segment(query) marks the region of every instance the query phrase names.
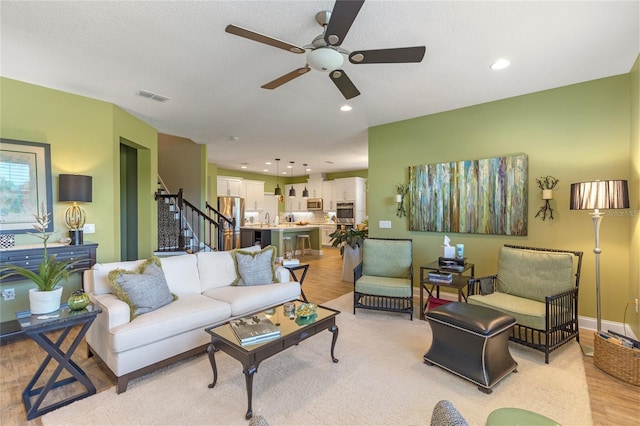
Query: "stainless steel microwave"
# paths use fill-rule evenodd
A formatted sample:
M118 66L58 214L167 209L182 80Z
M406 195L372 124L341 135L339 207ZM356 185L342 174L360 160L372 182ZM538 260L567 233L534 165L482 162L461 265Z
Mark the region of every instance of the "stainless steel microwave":
M320 198L311 198L307 199L307 210L310 211L322 211L323 209L323 200Z

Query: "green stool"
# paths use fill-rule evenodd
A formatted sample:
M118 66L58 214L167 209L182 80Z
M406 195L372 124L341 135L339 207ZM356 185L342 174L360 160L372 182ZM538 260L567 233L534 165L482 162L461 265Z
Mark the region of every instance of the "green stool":
M560 426L560 424L549 418L531 411L517 408L499 408L490 413L486 421L486 426L516 426L520 425L553 426Z

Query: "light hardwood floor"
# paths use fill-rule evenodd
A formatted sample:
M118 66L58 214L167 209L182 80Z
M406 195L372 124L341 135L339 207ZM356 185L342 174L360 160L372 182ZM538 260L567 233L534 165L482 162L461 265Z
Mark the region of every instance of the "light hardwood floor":
M0 346L0 401L2 408L0 416L0 425L42 425L41 419L37 419L27 422L21 396L23 390L44 357L43 351L31 339L23 339ZM594 425L640 425L640 388L621 381L605 373L593 365L593 358L584 356L584 364L591 403ZM305 294L310 301L322 303L352 291L353 287L351 283L342 281L341 260L337 249L325 248L322 256L309 255L301 259L311 265L303 286ZM74 355L73 360L80 365L91 379L99 392L103 391L115 385L113 378L94 359L86 357L86 346L83 342ZM581 330L581 343L592 344L593 332L588 330ZM62 387L54 397L60 397L66 390Z

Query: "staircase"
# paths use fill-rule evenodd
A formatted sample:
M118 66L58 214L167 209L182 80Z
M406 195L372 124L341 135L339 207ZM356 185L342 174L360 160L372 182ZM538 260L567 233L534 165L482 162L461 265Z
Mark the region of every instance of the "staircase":
M158 190L155 194L158 208L158 248L154 254L162 256L174 255L204 251L213 251L224 250L224 237L225 229L234 229L235 221L229 219L222 215L206 202L206 213L183 198L183 191L181 187L176 195L168 193L165 185L159 180Z

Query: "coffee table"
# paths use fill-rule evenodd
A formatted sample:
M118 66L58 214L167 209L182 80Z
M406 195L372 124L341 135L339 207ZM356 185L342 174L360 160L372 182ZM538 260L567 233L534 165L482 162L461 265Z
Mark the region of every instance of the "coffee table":
M285 314L281 304L270 309L260 311L268 316L280 329L281 335L274 339L252 345L241 345L228 322L222 325L206 328L205 331L211 335L211 343L207 350L213 373L213 381L208 387L213 388L217 381L217 368L215 360L215 352L221 350L242 363L247 391L248 405L245 417L248 421L253 415L252 408L252 394L253 376L256 372L261 362L308 338L317 334L322 331L327 330L333 333L330 351L331 359L336 364L338 360L334 355L334 350L338 335L338 328L335 323L335 317L341 312L318 305L316 317L307 319L295 318ZM303 302L295 301L296 308Z

